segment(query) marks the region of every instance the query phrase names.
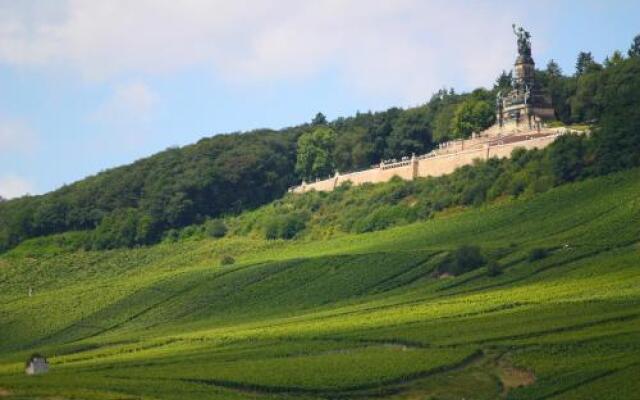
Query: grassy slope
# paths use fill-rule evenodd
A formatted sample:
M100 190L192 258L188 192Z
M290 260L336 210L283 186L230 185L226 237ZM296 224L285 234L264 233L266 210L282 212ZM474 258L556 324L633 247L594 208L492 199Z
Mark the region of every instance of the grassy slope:
M0 396L26 398L54 396L91 399L164 398L325 398L386 396L391 398L492 399L503 396L515 399L543 399L632 398L640 389L640 318L640 170L557 188L536 198L470 210L420 223L370 234L352 235L326 241L290 242L231 239L183 242L140 249L69 253L46 244L46 239L25 243L0 258ZM476 244L499 256L505 273L491 279L483 269L455 278L436 279L431 272L445 252L464 242ZM24 377L23 361L35 350L49 354L53 369L47 376ZM528 251L536 246L554 249L549 257L535 262L527 262ZM218 266L219 255L231 253L239 262L233 266ZM34 287L34 297L27 297L28 287ZM529 386L508 390L526 382Z

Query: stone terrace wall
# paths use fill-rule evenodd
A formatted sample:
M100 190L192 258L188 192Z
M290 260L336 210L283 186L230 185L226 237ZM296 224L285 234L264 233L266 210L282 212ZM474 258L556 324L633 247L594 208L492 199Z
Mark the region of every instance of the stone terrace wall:
M435 177L451 173L461 166L472 164L475 159L485 160L494 157L502 158L511 156L511 152L516 148L532 149L537 148L541 149L547 146L564 133L555 131L542 134L534 134L515 136L486 140L482 144L475 141L469 141L472 146L468 146L467 142L456 142L455 146L458 151L453 153L449 152L449 148L405 161L388 164L382 164L377 168L335 176L331 178L311 183L305 183L289 190L295 193L304 193L312 190L321 191L331 191L343 183L349 181L354 185L360 185L364 183L379 183L388 181L395 176L411 181L417 177ZM467 150L463 148L472 147Z

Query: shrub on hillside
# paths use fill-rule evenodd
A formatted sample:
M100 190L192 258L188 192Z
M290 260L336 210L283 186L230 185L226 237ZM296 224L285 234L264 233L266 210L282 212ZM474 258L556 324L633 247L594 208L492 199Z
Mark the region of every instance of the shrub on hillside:
M502 267L497 260L493 259L492 259L487 262L487 270L488 276L493 277L500 275L502 272Z
M235 259L232 256L228 255L224 255L220 260L220 264L223 265L231 265L235 263Z
M200 237L202 233L202 226L191 225L179 230L179 240L183 240L195 237Z
M453 275L459 275L474 270L483 266L488 262L482 253L481 249L477 246L469 245L462 245L448 255L438 267L438 273L447 273Z
M293 214L276 215L269 217L264 224L264 231L266 239L292 239L301 231L305 228L307 218L306 214L300 213L291 213Z
M538 260L540 260L547 257L548 255L548 250L543 248L534 248L529 252L528 259L530 262L534 262Z
M416 218L412 210L405 206L400 205L394 206L385 205L378 208L364 216L353 224L352 231L360 233L376 231L385 229L389 227L415 221Z
M176 242L179 238L179 231L175 229L170 229L165 232L163 236L163 240L172 243L172 242Z
M219 219L208 220L205 224L205 230L208 236L215 238L221 238L225 236L228 230L226 225L223 220Z

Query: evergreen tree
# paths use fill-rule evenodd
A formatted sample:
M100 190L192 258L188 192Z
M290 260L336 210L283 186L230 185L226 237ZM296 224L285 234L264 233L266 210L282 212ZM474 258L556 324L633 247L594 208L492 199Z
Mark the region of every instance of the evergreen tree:
M548 62L546 69L547 75L551 78L558 78L562 76L562 73L561 69L557 63L552 59Z
M327 124L327 120L325 115L323 113L319 112L318 112L312 120L311 124L315 126L320 125L325 125Z
M631 57L636 57L640 56L640 34L638 34L634 38L630 48L628 51L628 56Z
M576 76L580 76L586 73L591 72L598 70L600 66L595 61L591 53L592 52L579 52L576 63Z

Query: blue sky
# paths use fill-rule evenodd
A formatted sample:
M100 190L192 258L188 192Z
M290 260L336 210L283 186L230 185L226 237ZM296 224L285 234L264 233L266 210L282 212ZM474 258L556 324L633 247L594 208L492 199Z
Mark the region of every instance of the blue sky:
M439 88L445 86L461 91L491 84L502 69L511 69L516 50L511 22L524 25L533 34L533 56L540 67L553 57L566 72L572 72L577 52L590 50L599 61L616 49L626 51L633 37L640 32L640 1L521 1L323 0L304 2L289 0L253 1L75 0L0 0L0 196L7 197L43 193L97 172L141 158L171 146L190 144L204 136L263 127L279 128L307 121L319 110L332 119L362 111L411 106L425 102Z

